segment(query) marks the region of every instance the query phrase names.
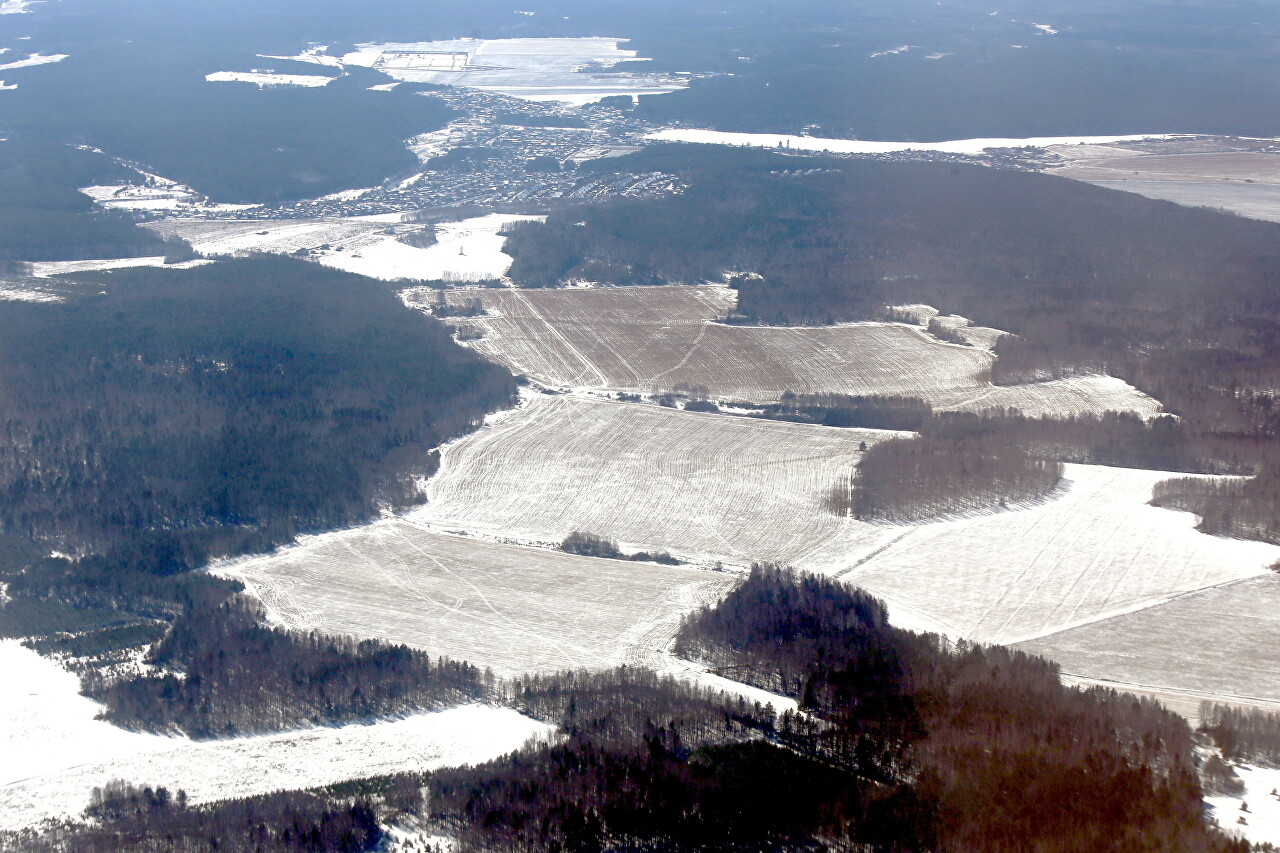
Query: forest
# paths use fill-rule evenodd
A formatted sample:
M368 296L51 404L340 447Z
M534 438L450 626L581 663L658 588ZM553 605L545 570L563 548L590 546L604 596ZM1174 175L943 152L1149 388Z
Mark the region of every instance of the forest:
M266 853L362 853L376 848L385 839L380 818L418 808L421 798L418 780L404 776L315 790L282 792L197 806L187 804L185 793L131 785L123 782L111 783L95 792L89 813L93 823L68 823L38 832L32 830L0 836L0 845L33 853Z
M1201 730L1208 734L1228 761L1244 762L1271 767L1280 767L1280 714L1256 709L1246 709L1208 702L1203 702L1200 709Z
M96 210L89 197L77 191L79 187L100 184L122 183L137 178L137 174L98 153L61 145L9 140L0 142L0 272L21 273L14 262L129 257L165 254L165 245L154 233L138 227L127 213Z
M1062 463L1032 456L1026 450L992 433L976 438L949 439L932 436L888 440L874 444L863 455L852 478L829 494L825 504L835 513L865 520L914 521L938 515L1020 504L1039 498L1055 489L1063 473Z
M91 669L82 676L82 691L106 705L105 719L129 729L182 734L198 739L263 733L457 706L492 693L493 677L471 665L429 655L402 645L345 639L265 627L266 615L242 596L223 603L210 598L191 605L150 648L145 659L158 673L117 677Z
M83 276L89 294L64 304L0 302L0 391L6 399L0 442L0 530L60 550L64 556L6 565L11 597L56 600L82 608L146 607L172 613L185 598L178 585L215 582L171 577L219 556L267 549L305 531L345 526L421 499L414 479L435 470L435 445L476 425L486 412L510 404L516 384L510 374L457 346L440 324L404 306L378 282L287 259L262 256L181 270L135 269Z
M508 702L563 727L564 738L481 766L440 771L430 778L430 818L459 837L459 850L590 851L617 849L676 850L833 850L973 852L1034 851L1247 851L1247 844L1230 841L1204 826L1190 729L1182 719L1150 702L1102 690L1078 691L1061 686L1053 663L996 647L969 646L891 628L882 602L833 581L757 564L748 580L724 600L687 618L675 650L733 678L796 698L802 710L782 714L633 668L529 677L505 686Z

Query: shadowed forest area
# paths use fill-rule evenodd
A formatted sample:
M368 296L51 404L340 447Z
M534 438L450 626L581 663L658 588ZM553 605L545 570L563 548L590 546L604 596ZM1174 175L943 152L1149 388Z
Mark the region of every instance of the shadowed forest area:
M6 401L0 448L0 528L70 555L9 563L5 577L15 602L50 599L83 608L141 607L163 613L185 598L177 587L197 581L167 577L222 555L264 550L292 539L297 532L347 526L374 516L381 507L402 507L422 500L414 479L430 474L437 464L433 448L512 400L515 384L510 374L455 345L441 325L404 306L377 282L288 259L261 256L178 271L138 269L84 276L89 294L64 304L0 302L0 390Z

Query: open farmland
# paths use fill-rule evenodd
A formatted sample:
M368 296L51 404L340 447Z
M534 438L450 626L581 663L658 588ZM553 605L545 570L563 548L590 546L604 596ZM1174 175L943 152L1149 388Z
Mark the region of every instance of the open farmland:
M832 514L823 507L824 496L837 484L847 482L860 456L860 442L872 443L901 433L836 428L678 411L652 405L628 404L573 397L539 396L489 427L451 444L443 451L440 472L430 481L428 506L413 515L438 527L463 529L488 536L557 542L575 529L619 540L626 549L669 550L678 555L747 564L755 560L774 560L818 569L834 567L851 553L869 552L895 532L890 528L866 524Z
M1270 705L1269 710L1280 710L1280 576L1269 574L1190 593L1158 605L1023 643L1018 648L1058 660L1066 673L1088 680L1182 696L1188 706L1205 699L1236 704Z
M1182 593L1261 574L1280 557L1280 546L1214 537L1195 531L1195 515L1148 506L1154 484L1168 476L1163 472L1067 464L1063 485L1051 499L1033 507L903 527L890 546L838 573L839 577L885 599L898 620L960 638L1006 644L1041 636L1162 602ZM1150 638L1136 634L1131 642L1146 643Z
M1180 204L1218 208L1256 219L1280 222L1280 147L1272 140L1242 140L1201 138L1140 143L1052 148L1051 152L1061 157L1062 163L1051 170L1053 174Z
M405 643L438 654L464 659L503 675L581 667L609 667L654 649L632 649L649 641L660 651L675 635L680 614L719 598L733 584L732 576L687 569L575 556L546 550L483 542L431 531L404 519L392 519L355 529L316 537L272 555L226 565L217 572L241 580L263 601L273 621L286 626Z
M190 242L196 251L211 255L240 255L256 252L284 254L304 253L311 260L346 271L386 280L405 279L466 281L503 278L513 258L501 251L506 238L498 232L511 222L534 220L541 217L506 214L494 214L432 226L402 223L400 213L326 219L228 220L170 219L148 223L148 227L164 236L176 235ZM434 227L437 242L423 249L401 241L397 236L412 235Z
M1029 415L1063 415L1112 410L1154 415L1160 405L1120 380L1108 377L1087 377L1018 386L993 386L986 380L994 357L984 349L941 342L916 326L899 323L867 322L815 327L736 326L715 322L734 307L735 293L726 287L661 286L546 290L465 290L450 294L457 303L479 297L489 316L453 320L483 335L468 344L491 359L546 386L569 388L603 388L652 394L681 385L704 388L715 399L776 402L784 392L919 396L940 409L969 410L1019 408Z
M198 803L336 783L351 779L403 771L412 772L489 760L519 747L530 737L547 736L552 728L509 709L470 705L438 712L409 715L401 719L202 742L126 731L94 718L101 706L78 694L78 678L12 640L0 642L0 670L8 684L21 685L0 697L0 832L30 826L44 819L76 815L88 806L93 789L116 779L186 791L190 802Z

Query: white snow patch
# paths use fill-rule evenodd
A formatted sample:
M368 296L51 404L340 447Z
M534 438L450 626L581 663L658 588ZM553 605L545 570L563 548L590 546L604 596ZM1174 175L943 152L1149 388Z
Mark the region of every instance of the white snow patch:
M32 12L30 7L44 0L0 0L0 15L27 13Z
M0 300L35 302L56 302L63 301L63 297L57 294L39 290L7 288L0 285ZM0 594L0 604L5 599Z
M205 79L210 82L242 82L255 84L260 87L269 86L280 86L321 87L327 85L337 78L328 76L285 74L252 71L248 72L220 71L206 75Z
M339 58L327 55L328 45L317 45L292 56L268 55L258 54L260 58L302 62L332 67L341 68L343 64Z
M393 90L401 84L400 80L392 83L380 84L368 87L368 91L375 91L384 92Z
M1208 796L1204 801L1211 811L1211 815L1227 833L1244 839L1253 844L1280 843L1280 798L1273 792L1280 792L1280 769L1245 764L1235 766L1236 773L1245 784L1245 791L1240 797L1222 796ZM1242 805L1247 805L1248 811L1242 810Z
M481 89L531 101L557 101L580 105L613 95L639 96L675 91L686 87L691 76L654 72L643 73L614 70L619 63L645 61L634 51L618 47L627 39L607 37L579 38L519 38L490 40L469 38L426 42L361 44L342 57L329 56L317 48L290 59L340 67L351 65L372 68L401 81Z
M1041 148L1056 145L1090 144L1180 138L1184 134L1162 134L1103 136L1010 138L980 138L927 143L870 141L760 133L728 132L692 129L670 128L648 133L645 138L649 140L729 145L852 154L879 154L909 151L927 151L958 154L978 155L989 149L1032 147Z
M400 221L400 214L325 219L251 220L216 220L210 221L175 219L149 223L148 227L164 235L175 234L189 241L199 253L211 255L235 255L256 252L288 254L306 250L312 260L339 269L386 280L412 279L466 282L488 279L502 279L513 258L502 251L506 238L497 233L510 223L520 221L538 221L543 217L508 214L494 214L435 225L437 243L422 249L400 241L388 229ZM349 197L356 197L365 190L346 191Z
M0 78L0 91L15 90L19 87L17 84L6 85L4 80Z
M913 45L901 45L894 48L872 53L868 56L875 58L901 54L913 49L918 49L919 46Z
M1032 24L1041 34L1052 35L1057 34L1061 32L1050 25L1044 24Z
M54 663L10 640L0 642L0 673L9 687L0 698L0 820L0 830L19 829L49 818L76 815L87 806L93 788L115 779L185 790L190 802L197 803L322 785L382 773L425 770L488 760L516 749L532 737L550 738L554 729L509 709L472 705L385 721L299 730L276 734L209 741L128 732L94 718L101 706L78 694L78 679Z
M0 64L0 71L16 69L41 65L59 62L67 58L70 55L65 54L43 55L39 53L32 53L25 59L4 64Z
M198 259L172 264L165 264L163 256L149 256L134 258L40 262L31 262L31 275L38 278L47 278L55 275L108 270L141 267L164 267L172 269L185 269L213 262L206 259Z

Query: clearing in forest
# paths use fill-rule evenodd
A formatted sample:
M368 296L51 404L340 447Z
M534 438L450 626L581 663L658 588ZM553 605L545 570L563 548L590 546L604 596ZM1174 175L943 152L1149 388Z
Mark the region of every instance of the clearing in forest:
M479 298L488 315L450 320L481 337L466 343L493 360L544 385L563 388L603 388L642 393L667 391L679 385L705 388L712 398L762 403L777 401L786 390L801 394L895 395L921 397L939 409L960 410L1020 408L1029 416L1073 415L1084 412L1129 411L1150 417L1160 411L1158 403L1117 378L1087 377L1016 386L993 386L988 379L994 356L985 349L942 342L919 327L901 323L865 322L813 327L738 326L715 322L733 309L737 294L723 286L670 286L624 288L460 290L449 293L456 305Z
M432 531L405 519L388 519L371 525L314 537L276 553L217 567L217 573L240 580L263 602L272 620L281 626L402 643L492 669L500 675L583 667L602 668L628 662L666 646L675 635L682 614L718 599L733 585L734 576L677 567L575 556L553 551L486 542Z

